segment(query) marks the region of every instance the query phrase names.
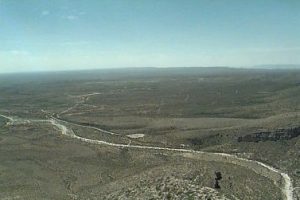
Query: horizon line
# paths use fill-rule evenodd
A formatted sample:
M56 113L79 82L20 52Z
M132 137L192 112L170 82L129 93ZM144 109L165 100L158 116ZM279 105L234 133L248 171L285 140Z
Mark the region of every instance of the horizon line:
M244 66L229 66L225 65L207 66L156 66L158 67L152 66L147 66L143 67L139 66L133 67L111 67L97 68L77 69L65 69L60 70L58 69L52 70L46 69L48 70L37 70L17 71L0 72L0 74L20 74L41 73L57 73L70 72L89 71L114 70L135 69L159 69L190 68L216 68L237 69L275 69L300 69L300 64L258 64L260 65Z

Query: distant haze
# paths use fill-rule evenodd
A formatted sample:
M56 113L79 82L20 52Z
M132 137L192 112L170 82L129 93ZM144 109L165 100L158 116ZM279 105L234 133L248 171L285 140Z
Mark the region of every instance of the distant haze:
M300 61L300 1L292 0L253 0L249 1L233 0L224 1L212 0L160 0L156 1L146 0L87 0L83 1L65 0L29 0L25 1L11 0L0 0L0 73L10 72L67 70L109 68L140 67L180 67L203 66L222 66L245 67L270 64L283 67L299 67Z

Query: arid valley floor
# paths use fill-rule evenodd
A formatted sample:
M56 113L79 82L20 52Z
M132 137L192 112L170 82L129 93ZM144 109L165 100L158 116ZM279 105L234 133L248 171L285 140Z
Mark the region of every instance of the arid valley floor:
M281 70L210 68L140 68L133 69L13 74L0 75L0 199L150 199L203 199L278 200L282 199L291 200L300 198L300 70ZM216 171L222 174L216 188Z

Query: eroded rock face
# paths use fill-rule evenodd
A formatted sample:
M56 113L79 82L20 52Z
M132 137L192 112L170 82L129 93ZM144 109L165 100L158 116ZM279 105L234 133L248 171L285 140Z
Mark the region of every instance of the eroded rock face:
M238 142L250 142L269 141L290 140L291 139L300 136L300 127L294 127L296 128L282 129L278 129L274 131L266 131L253 133L243 136L237 138Z

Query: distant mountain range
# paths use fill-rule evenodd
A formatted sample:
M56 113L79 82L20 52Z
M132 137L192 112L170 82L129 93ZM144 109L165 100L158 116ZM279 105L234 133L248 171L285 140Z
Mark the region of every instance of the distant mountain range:
M267 64L263 65L258 65L252 66L249 68L254 68L258 69L256 68L263 69L300 69L300 64Z
M38 74L41 76L48 76L52 74L55 77L64 77L69 76L71 80L75 77L86 77L90 79L92 77L99 78L100 75L103 78L113 76L119 77L138 76L162 76L185 75L201 75L222 74L226 73L228 74L237 73L241 73L246 72L246 73L258 71L283 70L300 70L300 64L267 64L263 65L245 66L236 67L226 66L192 67L139 67L117 68L88 69L77 70L61 71L46 71L24 72L0 73L1 78L6 75L18 75L27 76L32 78Z

